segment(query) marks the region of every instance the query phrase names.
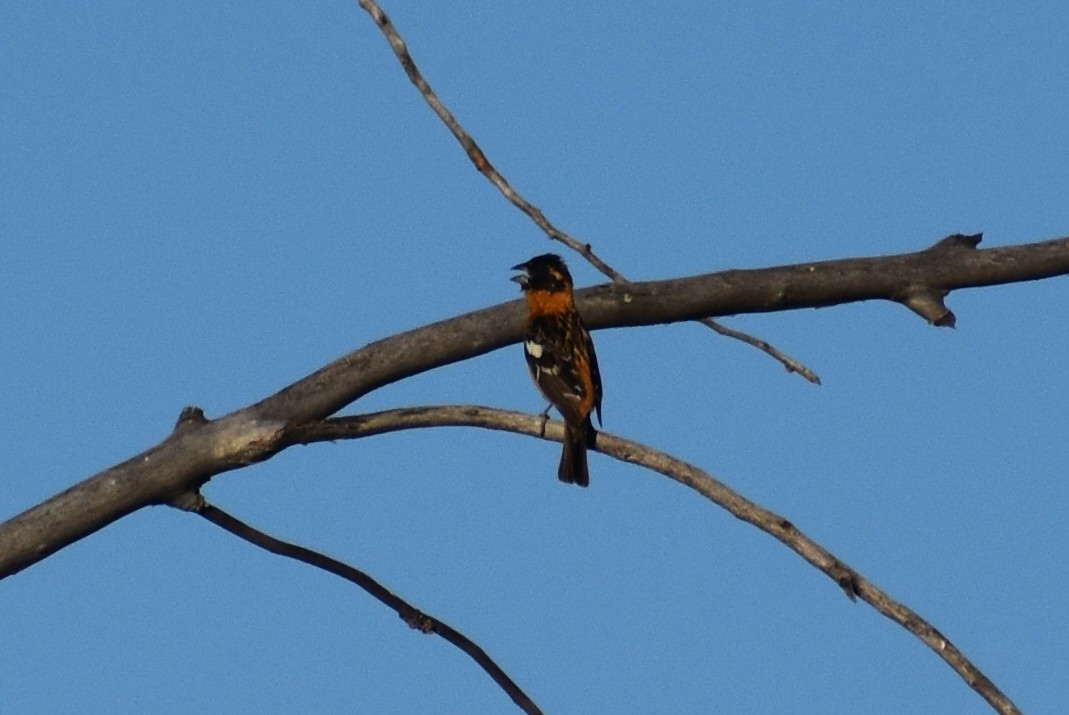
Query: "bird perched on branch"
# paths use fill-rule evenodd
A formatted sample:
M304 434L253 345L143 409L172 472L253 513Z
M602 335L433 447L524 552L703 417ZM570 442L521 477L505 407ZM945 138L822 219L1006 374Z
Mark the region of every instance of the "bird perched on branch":
M591 413L596 411L600 426L601 419L602 386L593 342L575 306L573 294L573 281L563 260L555 254L543 254L511 268L524 272L511 279L520 285L526 299L528 311L524 336L525 357L533 380L542 394L561 414L565 422L565 433L558 477L563 482L588 487L587 447L594 446L596 433L591 420Z

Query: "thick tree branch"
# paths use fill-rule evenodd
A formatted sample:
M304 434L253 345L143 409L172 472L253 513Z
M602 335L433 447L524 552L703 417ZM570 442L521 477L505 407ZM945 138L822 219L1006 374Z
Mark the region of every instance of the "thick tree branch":
M82 482L0 525L0 578L11 575L138 508L168 501L183 492L195 490L215 475L271 457L285 446L280 439L285 426L323 419L375 389L425 371L479 355L520 341L522 326L521 301L512 301L385 338L356 350L264 400L210 422L194 410L184 413L173 433L160 444ZM702 317L819 307L880 298L906 304L918 290L940 295L955 289L1027 281L1069 274L1069 238L982 250L973 247L976 237L951 237L924 251L883 257L846 259L751 270L732 270L680 279L593 287L576 293L587 322L592 329L669 323Z
M577 291L577 299L589 328L598 329L672 323L704 317L813 308L876 299L905 303L913 292L920 290L947 292L957 289L1042 279L1069 274L1069 238L1015 246L978 250L952 236L927 250L890 256L826 261L750 270L731 270L671 280L604 285ZM490 352L520 340L523 320L520 300L452 318L372 343L340 359L255 406L265 418L299 422L326 417L374 389L433 368Z

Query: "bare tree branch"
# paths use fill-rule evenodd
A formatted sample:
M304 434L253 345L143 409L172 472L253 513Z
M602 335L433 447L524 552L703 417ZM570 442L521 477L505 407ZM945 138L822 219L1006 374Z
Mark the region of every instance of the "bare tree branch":
M413 375L519 342L522 324L519 302L509 302L388 337L352 352L265 399L215 420L207 420L198 408L185 408L170 436L145 452L87 479L0 525L0 579L5 578L134 511L155 504L187 504L191 495L215 475L262 461L297 442L372 434L433 424L466 424L559 438L559 425L529 416L480 408L421 408L321 421L375 389ZM548 235L578 251L615 283L579 291L577 297L588 324L595 329L698 320L734 338L741 335L714 322L712 316L812 308L873 299L898 302L934 325L953 327L957 318L944 302L952 290L1049 278L1069 274L1069 238L979 251L980 236L954 235L923 251L883 257L838 260L754 270L732 270L672 280L630 283L593 253L592 248L561 231L508 184L422 78L400 36L374 0L360 0L387 38L409 77L456 137L477 169ZM658 471L694 489L738 517L768 532L834 580L852 598L860 598L925 642L1000 713L1017 713L1016 706L941 633L905 605L899 604L779 516L743 498L694 466L638 444L600 433L597 451ZM315 553L261 534L211 507L201 507L201 515L278 554ZM344 571L385 603L394 598L404 606L398 611L412 626L423 628L432 621L360 572L330 559L337 571ZM759 339L743 336L792 370L806 375L806 368Z
M525 214L552 239L562 243L583 256L602 273L614 281L626 281L621 275L594 254L589 244L582 243L553 225L539 209L519 194L490 162L476 142L442 102L418 69L403 39L390 19L374 0L359 0L359 4L372 18L382 32L409 79L427 103L460 144L475 168L491 182L509 202Z
M475 141L443 103L420 72L403 39L390 19L374 0L360 0L361 7L370 15L382 32L409 79L430 107L457 140L474 166L514 206L526 215L552 240L559 241L582 256L601 273L616 283L627 284L628 280L594 253L591 244L583 243L556 227L540 210L515 189L492 164ZM768 342L724 326L708 317L698 321L721 335L744 342L764 352L784 365L788 372L796 373L815 384L821 384L818 376L811 370L772 346Z
M466 636L440 620L415 608L364 572L332 558L301 546L282 541L256 529L218 508L207 503L200 494L187 493L176 499L180 508L191 511L229 532L272 553L309 564L352 582L398 614L408 626L425 634L437 634L471 657L509 696L527 715L541 715L541 710L485 651Z
M818 375L812 370L800 362L779 350L766 341L743 332L735 330L709 318L705 318L698 321L720 334L740 341L750 345L764 352L780 362L788 372L798 374L813 384L820 385L821 381Z
M267 459L285 447L282 437L286 426L325 418L373 390L421 372L483 354L520 341L523 323L521 301L512 301L388 337L351 352L266 399L210 422L193 407L184 411L174 432L159 444L64 491L0 525L0 578L7 577L135 510L153 504L167 503L180 493L195 490L217 474ZM982 250L974 248L977 237L952 237L924 251L883 257L847 259L752 270L732 270L680 279L594 287L576 292L586 320L591 329L658 324L709 316L811 308L875 299L907 303L918 290L941 296L955 289L1028 281L1069 274L1069 238Z
M372 390L430 369L478 355L520 341L523 320L520 301L513 301L391 336L350 353L262 401L209 422L196 407L184 410L173 433L157 446L81 482L0 525L0 577L7 577L127 514L148 505L166 503L197 489L217 474L267 459L291 444L286 431L292 425L323 419ZM1019 246L977 250L978 237L953 236L924 251L890 256L809 263L757 270L735 270L673 280L594 287L577 293L590 328L648 325L715 315L817 307L870 299L893 300L917 310L917 295L931 296L928 307L919 311L934 324L953 325L953 318L942 298L954 289L1042 279L1069 273L1069 237ZM902 622L912 622L914 614L901 612ZM857 593L864 594L864 582L860 582Z
M692 489L740 519L773 536L834 581L852 601L859 598L921 640L951 667L961 678L1000 714L1018 714L1018 710L1005 694L948 639L916 612L895 600L801 531L787 519L747 499L699 468L650 447L600 431L594 448L602 454L656 471ZM450 405L407 408L331 419L297 426L287 430L287 439L305 444L324 441L359 438L400 430L449 426L465 426L507 431L559 442L563 436L563 423L556 421L545 422L541 417L473 405Z

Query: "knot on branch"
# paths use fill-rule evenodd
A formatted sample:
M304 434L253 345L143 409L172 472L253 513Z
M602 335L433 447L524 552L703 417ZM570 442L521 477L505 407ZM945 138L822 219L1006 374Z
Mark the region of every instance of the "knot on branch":
M196 513L200 513L207 503L204 498L198 490L185 490L169 499L167 503L171 506L180 510Z
M982 233L968 235L964 234L952 234L942 239L926 250L928 252L935 252L954 251L964 249L971 250L975 250L982 240Z
M201 426L209 422L202 409L196 406L185 406L176 421L174 428L174 432L184 431L193 428Z
M943 301L949 290L923 285L914 285L907 289L898 301L933 325L939 327L955 327L956 317ZM924 250L920 255L941 265L944 258L949 261L961 258L953 255L962 252L975 252L982 239L982 233L972 234L959 234L950 235Z
M860 585L857 574L851 569L840 562L836 561L830 568L828 572L852 602L856 602L857 598L860 594Z
M429 634L434 632L435 620L417 609L409 609L399 614L402 619L408 626L425 634Z
M954 327L956 323L956 316L945 304L943 300L949 291L923 286L915 286L907 290L900 302L933 325L940 327Z

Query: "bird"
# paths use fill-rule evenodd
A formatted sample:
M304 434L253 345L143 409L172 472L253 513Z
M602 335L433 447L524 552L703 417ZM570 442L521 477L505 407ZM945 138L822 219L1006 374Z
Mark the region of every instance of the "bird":
M593 341L575 305L572 278L563 260L556 254L546 253L514 266L511 270L523 272L511 279L519 284L525 298L527 310L523 347L530 374L539 391L563 417L565 425L562 453L557 475L561 482L587 487L589 483L587 448L595 446L596 434L590 415L594 411L601 426L602 383Z

